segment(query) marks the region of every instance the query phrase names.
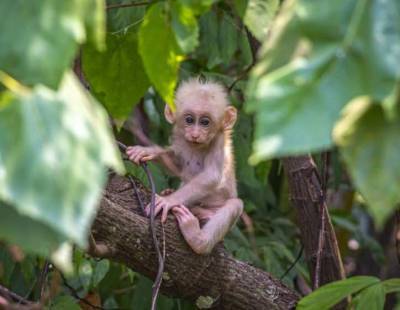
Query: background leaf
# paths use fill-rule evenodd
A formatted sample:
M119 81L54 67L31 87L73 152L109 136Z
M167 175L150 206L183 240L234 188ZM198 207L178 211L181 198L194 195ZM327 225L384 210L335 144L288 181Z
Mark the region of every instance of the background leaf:
M342 119L338 122L334 132L335 140L340 147L341 152L354 182L361 193L368 203L369 209L377 223L382 225L384 221L394 209L400 201L400 168L398 163L400 159L400 155L398 151L400 143L400 124L398 120L390 121L385 118L383 107L373 103L366 97L361 97L351 102L344 112Z
M252 33L259 41L263 41L265 39L272 21L279 7L279 0L248 0L247 6L244 17L244 22L249 29Z
M144 95L150 85L148 79L144 70L142 60L138 53L138 45L136 33L131 32L121 35L107 34L107 50L104 52L99 52L91 45L86 45L83 50L83 67L85 74L93 92L98 100L103 103L109 113L115 118L126 119L133 107Z

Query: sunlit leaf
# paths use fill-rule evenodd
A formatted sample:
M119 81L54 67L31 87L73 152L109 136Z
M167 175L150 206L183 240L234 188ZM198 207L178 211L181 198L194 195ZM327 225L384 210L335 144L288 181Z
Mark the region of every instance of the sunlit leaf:
M174 107L173 99L175 87L177 83L179 65L183 58L172 31L169 22L168 17L165 12L163 3L156 3L147 11L139 32L139 51L143 61L149 79L166 102L172 107Z
M13 92L13 101L0 111L0 198L16 209L21 216L30 217L50 227L64 237L77 243L82 246L86 246L87 234L96 210L101 191L106 179L106 166L122 171L119 155L112 141L106 114L102 108L85 92L72 74L67 73L57 93L41 85L23 92ZM53 242L57 239L49 233L47 242ZM35 243L45 243L41 238ZM0 217L0 224L5 218Z
M107 46L107 50L103 53L98 51L90 45L85 46L83 50L82 62L84 71L92 91L95 95L103 104L111 115L116 118L126 119L131 111L133 106L139 102L140 98L144 95L150 84L144 70L142 60L138 53L137 37L135 33L128 32L128 33L121 35L108 34L106 42Z
M102 0L85 0L53 1L39 0L35 1L13 0L0 1L0 27L1 31L0 40L0 69L5 71L10 75L25 84L31 85L41 83L53 88L58 86L62 78L65 69L70 67L78 49L78 45L84 42L87 38L87 28L91 38L100 48L104 40L104 5Z

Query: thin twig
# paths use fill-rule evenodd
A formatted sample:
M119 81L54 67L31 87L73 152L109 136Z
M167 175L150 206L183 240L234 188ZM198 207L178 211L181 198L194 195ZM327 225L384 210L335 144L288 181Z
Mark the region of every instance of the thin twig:
M396 225L395 235L396 253L397 258L399 265L400 263L400 211L399 209L395 211Z
M131 2L133 3L117 4L109 5L105 8L108 10L120 8L125 8L129 7L142 6L151 4L151 2Z
M141 166L144 170L150 184L151 190L150 215L150 228L154 245L156 250L158 261L158 270L152 289L152 297L151 310L156 310L156 303L159 291L162 281L162 276L164 271L165 253L165 233L163 225L162 226L163 252L161 253L155 227L155 192L156 194L155 184L151 172L150 172L146 163L142 163ZM117 140L117 143L121 150L125 152L127 150L127 146ZM142 210L144 210L144 206L138 191L136 189L135 192L141 206Z
M302 244L299 252L296 258L291 264L289 267L280 278L281 281L294 267L300 259L303 253L304 248L304 244L303 246Z
M67 280L64 275L60 272L60 273L64 286L67 287L70 292L73 296L74 297L87 305L95 309L104 310L116 310L120 308L104 308L93 304L84 298L80 297L76 290L72 286L68 284Z
M47 260L45 260L44 265L42 269L38 283L38 285L40 292L39 301L42 301L44 294L47 282L47 277L50 265L50 262Z
M27 305L32 304L32 302L26 299L11 291L7 288L1 285L0 286L0 296L2 296L7 299L18 303L23 305Z

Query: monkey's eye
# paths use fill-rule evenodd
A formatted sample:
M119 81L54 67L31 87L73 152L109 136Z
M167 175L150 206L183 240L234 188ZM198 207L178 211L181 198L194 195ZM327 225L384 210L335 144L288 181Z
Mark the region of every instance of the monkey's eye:
M191 115L187 115L185 118L185 122L188 124L193 124L194 122L194 120L192 116Z
M210 120L209 119L205 117L206 118L201 118L200 120L200 124L205 127L208 127L210 123Z

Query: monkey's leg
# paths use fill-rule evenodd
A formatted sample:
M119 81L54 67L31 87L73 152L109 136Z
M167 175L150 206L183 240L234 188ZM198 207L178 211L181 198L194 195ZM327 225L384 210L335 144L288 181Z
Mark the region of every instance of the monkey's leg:
M220 241L221 241L241 214L243 209L243 202L239 199L228 199L215 213L202 228L200 228L199 221L187 208L182 205L173 209L175 215L176 215L182 233L185 239L194 252L201 254L205 254L210 253L214 246Z

